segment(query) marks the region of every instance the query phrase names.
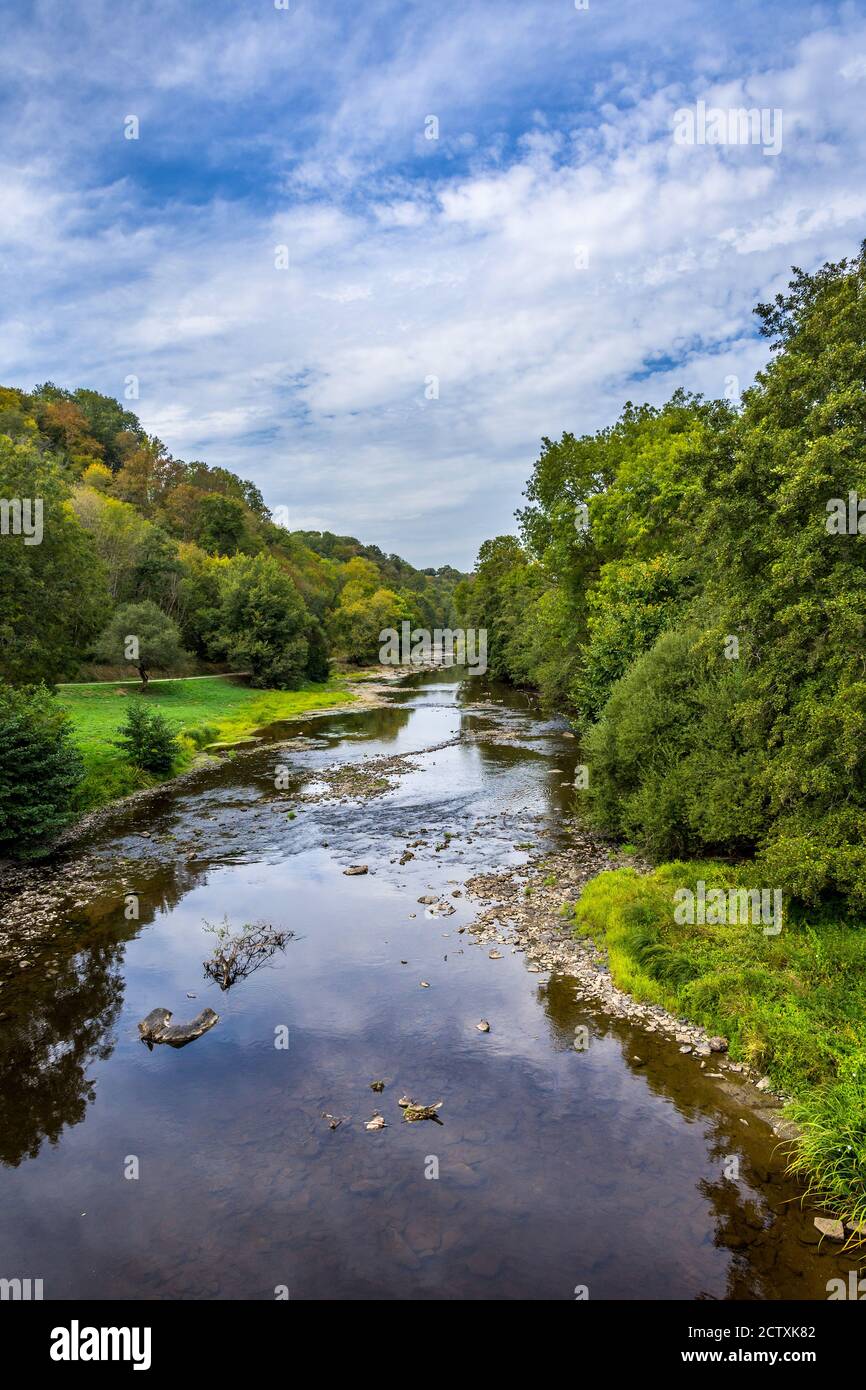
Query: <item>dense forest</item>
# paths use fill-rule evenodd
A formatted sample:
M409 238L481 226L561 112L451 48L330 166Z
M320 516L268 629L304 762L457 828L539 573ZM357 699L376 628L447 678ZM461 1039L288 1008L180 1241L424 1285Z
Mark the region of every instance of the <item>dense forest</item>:
M588 786L579 794L599 827L641 845L656 858L710 854L731 860L755 854L765 881L811 904L828 896L859 910L866 902L866 672L866 392L866 253L807 275L796 268L787 291L755 309L772 356L741 401L708 400L679 391L661 408L628 404L615 424L595 434L545 439L519 514L521 537L501 536L483 543L474 575L456 588L461 620L487 629L490 671L503 679L539 688L548 705L569 711L585 747Z
M0 495L5 501L4 540L22 520L10 507L24 502L24 523L40 502L40 537L0 546L0 677L11 683L55 682L103 674L113 677L130 668L123 638L138 635L143 679L152 671L174 674L219 664L249 672L254 685L282 689L327 677L329 654L357 664L376 659L380 630L407 620L428 628L447 622L459 573L449 567L419 571L400 558L351 538L316 532L292 532L275 524L258 488L224 468L174 458L159 439L148 435L136 415L111 398L89 389L65 390L47 382L30 392L0 387Z

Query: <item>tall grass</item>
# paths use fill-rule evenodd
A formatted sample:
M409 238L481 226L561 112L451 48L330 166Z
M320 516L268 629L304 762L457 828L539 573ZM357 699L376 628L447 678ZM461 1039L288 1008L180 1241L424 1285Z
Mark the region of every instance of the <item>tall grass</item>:
M588 884L575 910L575 931L606 947L613 981L640 1000L655 1003L729 1038L730 1055L766 1072L778 1088L794 1098L786 1112L802 1129L790 1166L843 1220L866 1221L866 923L827 906L817 910L787 905L781 933L767 936L759 924L677 924L674 915L674 890L683 886L695 890L699 878L710 888L763 887L754 867L690 861L665 864L646 876L626 868L602 874Z

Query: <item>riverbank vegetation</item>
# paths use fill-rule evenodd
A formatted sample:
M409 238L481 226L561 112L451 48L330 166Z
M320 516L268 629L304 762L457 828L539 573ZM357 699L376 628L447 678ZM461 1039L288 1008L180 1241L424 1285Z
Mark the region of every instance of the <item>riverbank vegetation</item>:
M677 394L662 408L628 405L617 423L595 435L545 441L520 514L522 538L500 537L482 546L476 572L456 590L461 621L488 627L488 662L494 674L537 686L551 706L568 709L589 753L589 802L597 825L666 857L697 854L756 855L765 881L811 903L833 893L854 910L866 906L866 667L863 653L866 591L866 514L845 534L833 529L833 500L866 495L866 257L808 274L797 272L788 292L757 311L773 357L739 405Z
M407 621L428 629L450 625L453 589L462 576L448 566L418 570L399 557L331 532L290 531L269 511L257 487L224 468L177 459L119 402L89 389L68 390L47 382L31 391L0 387L0 689L27 691L41 730L50 692L59 681L117 680L102 697L85 684L78 699L66 689L60 700L72 717L52 716L84 756L53 779L58 798L30 800L24 821L9 806L4 841L11 847L19 829L27 842L50 839L65 818L136 789L154 775L113 743L121 720L115 703L127 700L129 678L137 674L152 708L165 708L178 744L172 770L186 767L202 742L238 738L264 723L345 701L345 690L329 680L332 657L353 668L377 660L381 630ZM160 686L154 677L242 670L248 685L272 694L256 706L249 690L225 683ZM3 744L0 753L6 761L14 746Z
M117 743L128 708L138 703L163 715L176 740L176 753L170 770L163 777L187 770L201 750L211 744L230 745L277 721L301 717L311 712L349 703L355 698L343 680L335 677L324 683L309 683L301 690L261 692L250 687L245 680L215 677L151 682L143 698L137 683L60 686L55 700L68 717L72 739L81 752L84 773L74 792L73 808L79 814L163 780L128 757Z
M854 1224L866 1219L866 931L840 917L832 907L792 904L778 934L750 921L678 922L672 908L673 893L686 887L696 893L700 881L707 891L752 887L755 873L748 863L736 867L716 861L678 861L659 866L651 875L624 868L600 875L588 884L574 910L576 930L606 949L614 982L643 1002L659 1004L677 1017L685 1017L728 1039L731 1057L769 1076L773 1089L793 1098L789 1112L803 1129L794 1164Z
M627 404L617 422L597 434L546 439L526 491L519 534L485 541L474 574L455 591L460 621L488 628L488 662L495 676L538 688L546 705L568 711L585 752L586 787L575 792L579 811L606 833L634 842L656 862L677 860L645 882L624 874L605 875L585 891L578 926L606 940L617 982L723 1031L794 1097L804 1130L799 1159L846 1211L864 1214L866 1131L862 997L866 988L866 514L866 286L866 251L808 275L796 269L787 290L755 310L771 359L741 399L730 377L724 399L708 400L679 391L662 407ZM673 916L673 889L691 882L690 860L715 860L714 876L783 891L787 911L781 936L766 936L759 926L678 929Z

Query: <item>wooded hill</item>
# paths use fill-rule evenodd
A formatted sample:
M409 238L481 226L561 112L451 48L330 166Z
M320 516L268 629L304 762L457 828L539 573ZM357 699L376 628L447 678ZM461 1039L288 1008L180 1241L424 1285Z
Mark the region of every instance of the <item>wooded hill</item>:
M139 632L149 645L148 666L165 673L204 668L210 662L251 671L254 683L282 688L325 678L331 653L359 664L377 657L379 631L407 619L429 628L449 623L453 589L462 576L449 567L419 571L402 559L352 538L314 532L291 532L275 524L257 486L224 468L175 458L158 438L148 435L137 416L114 399L85 388L66 390L47 382L30 392L0 387L0 498L41 500L41 541L25 544L9 511L0 540L0 676L11 682L55 682L92 674L94 661L113 671L127 664L120 638Z

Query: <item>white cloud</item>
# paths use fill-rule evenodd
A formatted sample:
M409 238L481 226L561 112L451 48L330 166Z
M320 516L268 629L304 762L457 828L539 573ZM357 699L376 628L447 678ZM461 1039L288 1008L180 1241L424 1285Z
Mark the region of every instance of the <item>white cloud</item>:
M542 32L541 11L530 6L503 22L499 7L480 5L410 23L375 56L375 29L362 17L332 58L334 99L314 120L300 102L255 137L263 161L277 161L264 198L230 189L198 198L143 199L135 170L77 182L49 152L60 109L49 100L38 159L26 154L34 139L14 121L8 151L18 162L0 213L6 319L0 341L0 380L29 385L46 377L118 393L128 372L141 378L141 419L180 455L222 464L258 481L270 503L427 563L470 564L480 541L509 522L543 435L594 429L613 420L626 398L664 400L678 384L719 395L732 374L746 387L766 353L753 334L752 305L778 288L791 261L808 266L855 250L864 220L861 50L866 24L820 30L739 72L703 57L675 80L643 68L640 42L630 64L610 60L611 18L583 18L591 84L577 70L547 110L543 79L517 135L470 128L493 83L511 81L518 96L539 63L555 66L560 20ZM215 83L230 111L257 97L271 102L289 51L322 83L319 41L333 33L329 16L309 11L294 32L239 19L233 47L218 26L162 50L140 104L156 124L176 97L201 132L203 107ZM672 140L673 111L699 97L725 104L782 106L786 138L779 158L766 159L758 148L677 147ZM439 113L443 134L436 150L418 134L428 113ZM216 156L218 136L196 146L202 169ZM273 264L278 244L289 247L289 270ZM623 29L638 32L637 9L623 13ZM129 83L144 82L142 61L133 59ZM574 265L579 244L590 250L587 269ZM439 399L425 397L425 382L438 377ZM116 19L106 10L106 24L122 45Z

